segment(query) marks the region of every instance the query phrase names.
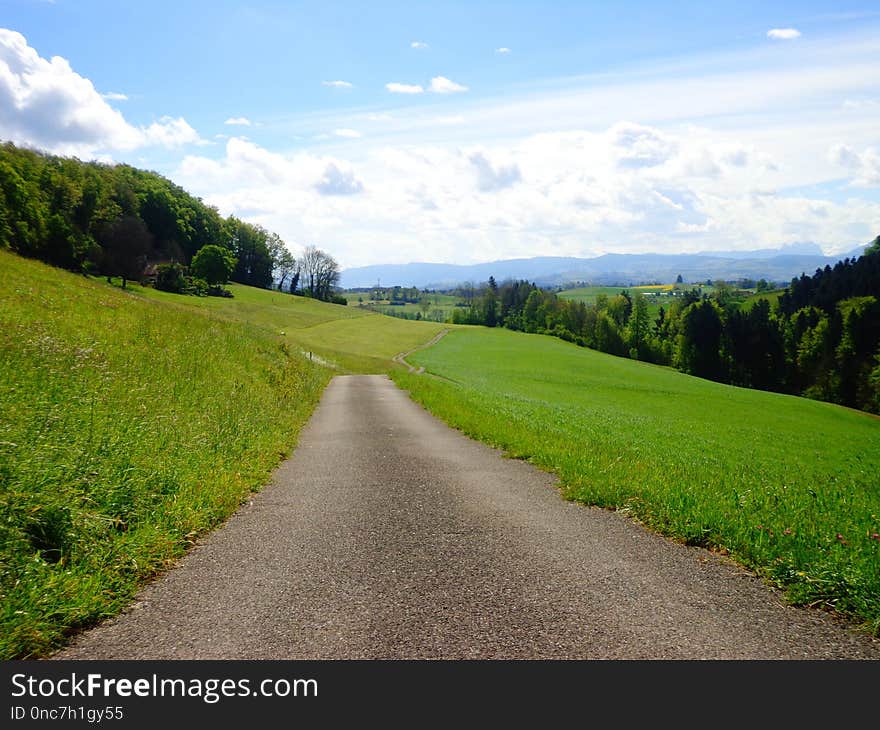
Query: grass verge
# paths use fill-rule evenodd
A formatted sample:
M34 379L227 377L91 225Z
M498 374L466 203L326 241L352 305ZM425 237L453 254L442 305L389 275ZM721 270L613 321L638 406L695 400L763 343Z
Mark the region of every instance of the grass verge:
M825 403L713 383L673 371L588 350L549 337L478 328L458 328L434 346L411 355L408 360L443 379L394 371L394 380L437 416L469 435L559 474L566 498L625 512L655 529L687 543L722 550L784 590L792 604L825 606L856 620L876 636L880 631L880 419Z
M0 658L35 658L60 645L68 634L122 610L143 582L181 555L196 538L228 517L252 490L257 490L293 446L332 372L306 359L271 330L148 299L0 251L0 645Z

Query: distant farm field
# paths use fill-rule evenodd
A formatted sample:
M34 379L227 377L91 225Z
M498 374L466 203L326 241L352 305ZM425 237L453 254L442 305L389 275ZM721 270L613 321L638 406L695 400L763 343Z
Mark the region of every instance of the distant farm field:
M880 631L880 420L869 415L806 399L726 386L657 367L588 350L549 337L478 328L462 328L409 359L439 377L396 372L393 378L431 411L465 433L559 474L567 498L621 510L658 530L692 544L712 547L726 552L786 590L793 603L826 605L865 622L875 634Z
M453 311L461 300L458 296L440 293L425 293L423 302L392 302L386 299L376 300L370 299L370 292L344 292L343 294L350 306L358 309L387 315L399 318L416 319L417 318L442 323L451 320Z
M714 289L705 285L684 285L663 284L659 285L624 286L591 286L565 290L558 292L558 296L563 299L581 302L589 306L595 304L598 296L603 295L611 298L626 290L632 297L637 293L643 294L647 299L649 306L649 313L652 318L656 317L661 306L668 309L669 305L686 290L696 288L705 293L710 293Z

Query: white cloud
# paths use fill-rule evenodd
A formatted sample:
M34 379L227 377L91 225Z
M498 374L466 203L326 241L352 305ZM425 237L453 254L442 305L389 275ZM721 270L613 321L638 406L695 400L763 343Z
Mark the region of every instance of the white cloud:
M468 91L468 87L459 84L443 76L438 76L431 79L430 86L430 92L443 94L464 92Z
M880 228L880 205L875 194L878 178L876 109L869 104L845 105L845 101L877 99L876 59L880 40L867 36L848 40L809 39L795 44L762 44L749 52L687 59L593 77L566 80L491 97L456 99L455 111L402 103L366 110L332 111L309 119L309 134L351 126L370 131L368 142L338 147L337 157L309 155L278 156L240 142L218 161L190 157L174 178L228 214L248 215L291 242L312 242L332 252L345 267L382 262L431 261L479 261L526 256L748 249L812 240L828 251L845 250L874 237ZM840 179L846 175L850 197L842 196ZM829 156L829 149L843 140L847 147Z
M314 186L317 191L323 195L354 195L362 192L364 188L363 183L355 177L353 171L340 168L337 164L330 162L326 167L323 176L319 182Z
M849 169L853 175L850 184L854 187L871 187L880 186L880 153L875 147L867 147L861 154L848 145L838 144L830 148L828 157L832 163Z
M509 187L522 179L519 167L515 164L505 165L493 165L483 152L477 152L469 156L469 160L476 170L477 174L477 187L484 192L490 192Z
M252 126L252 122L248 118L244 117L233 117L225 119L224 125L235 126Z
M495 50L496 55L497 54L505 55L511 53L511 49L507 47L500 47Z
M197 132L182 117L174 118L165 116L142 131L147 144L157 144L167 147L177 147L188 144L204 144Z
M767 167L768 151L778 154L775 137L762 146L710 128L665 129L633 122L619 122L599 131L546 132L491 146L445 146L422 143L359 145L343 158L308 155L281 156L240 140L230 140L222 161L190 156L174 178L224 212L248 217L278 232L288 242L312 242L331 251L345 267L381 262L432 261L476 261L540 255L596 255L606 252L689 251L769 247L800 240L812 240L827 248L871 239L870 230L880 229L880 204L863 201L835 202L779 192L784 175ZM857 147L836 156L849 164L870 165L871 155Z
M420 94L424 93L424 88L420 85L414 85L392 82L386 84L386 88L389 92L399 94Z
M345 128L335 129L334 134L338 137L355 139L363 137L359 131L352 129Z
M66 59L56 56L48 60L42 58L20 33L0 27L0 137L57 153L89 157L105 157L108 151L128 151L148 145L176 146L201 142L197 132L182 118L163 117L146 128L133 126L98 93L91 81L77 74Z
M129 97L125 94L116 92L108 92L101 94L102 98L108 101L127 101Z
M332 80L330 81L322 81L322 85L330 87L341 88L349 89L353 87L352 83L342 80Z
M410 45L412 49L417 49L421 50L426 49L430 46L427 43L419 41L413 41Z
M767 32L767 37L776 40L792 40L801 37L801 34L799 30L792 28L779 28L775 29L772 29Z
M618 164L622 167L649 167L663 164L675 153L675 144L657 130L641 125L628 122L620 122L612 127L609 131L610 142L615 146L618 156Z

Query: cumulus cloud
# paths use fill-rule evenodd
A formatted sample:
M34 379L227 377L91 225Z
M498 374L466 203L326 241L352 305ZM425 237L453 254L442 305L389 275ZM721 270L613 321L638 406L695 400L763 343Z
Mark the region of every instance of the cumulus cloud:
M667 161L675 153L675 143L656 130L652 128L629 122L620 122L609 130L608 135L612 145L616 148L619 166L633 168L657 166Z
M333 157L308 154L278 155L240 139L231 139L221 160L189 156L174 179L221 210L259 222L291 242L308 241L332 251L344 267L384 262L485 260L536 255L596 255L607 251L628 252L757 248L808 239L826 247L870 239L880 222L880 204L866 200L831 201L812 199L785 187L802 184L803 175L779 149L776 137L743 139L737 134L705 128L660 128L634 122L619 122L599 130L552 131L501 141L490 147L470 147L412 142L394 144L384 137L369 145L352 145L346 154ZM855 179L867 183L878 170L876 151L853 142L832 154ZM773 171L767 163L770 153L779 155L784 172ZM823 163L822 154L809 160L813 168ZM833 171L838 162L824 162Z
M156 144L168 147L177 147L189 144L204 144L197 132L182 117L174 118L166 116L142 130L144 138L147 144Z
M392 82L386 84L386 88L390 93L405 94L420 94L424 93L424 88L420 85L414 85Z
M495 50L496 55L497 54L505 55L511 53L511 49L507 47L500 47Z
M867 147L863 152L858 152L848 145L838 144L831 147L828 157L832 163L850 169L852 176L851 185L855 187L871 187L880 186L880 153L875 147Z
M792 28L775 28L777 29L772 29L767 32L767 37L776 40L792 40L802 36L799 30Z
M233 117L225 119L224 125L235 126L252 126L252 122L248 118L244 117Z
M364 188L363 183L355 177L353 171L340 169L336 164L331 162L327 164L322 179L314 186L317 191L323 195L354 195L362 192Z
M410 43L411 48L420 50L425 49L429 47L427 43L419 41L414 41Z
M354 87L352 83L342 80L333 80L329 81L322 81L322 85L330 87L339 88L344 88L346 89Z
M102 98L108 101L127 101L129 97L125 94L116 92L108 92L101 94Z
M477 187L484 192L490 192L500 190L511 186L522 179L519 167L515 164L505 165L493 165L483 152L477 152L469 156L469 160L477 172Z
M352 129L344 128L334 130L334 134L338 137L355 139L363 137L359 131Z
M41 57L20 33L0 27L0 137L62 154L92 157L108 151L129 151L139 147L157 144L171 147L201 141L194 129L182 118L163 117L146 128L136 127L128 123L120 112L112 108L89 80L76 73L66 59L56 56L48 60Z
M468 91L468 87L457 83L443 76L438 76L431 79L429 90L434 93L438 93L443 94L464 92Z

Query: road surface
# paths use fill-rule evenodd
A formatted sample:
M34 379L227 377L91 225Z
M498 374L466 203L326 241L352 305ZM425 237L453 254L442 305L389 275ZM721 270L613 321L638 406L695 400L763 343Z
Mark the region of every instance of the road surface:
M471 440L434 419L384 376L343 376L333 379L292 455L274 474L270 484L163 576L147 586L129 611L80 636L54 657L72 659L532 658L880 658L880 642L854 632L825 613L788 607L757 579L708 551L682 546L651 533L621 515L563 501L552 476Z

